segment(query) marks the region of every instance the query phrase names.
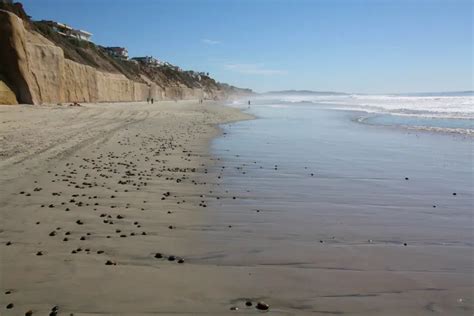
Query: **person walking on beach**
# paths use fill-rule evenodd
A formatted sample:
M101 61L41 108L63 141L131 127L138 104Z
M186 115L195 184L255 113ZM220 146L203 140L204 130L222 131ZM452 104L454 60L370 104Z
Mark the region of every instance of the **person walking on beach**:
M154 99L152 97L151 99L151 104L155 103L154 102Z

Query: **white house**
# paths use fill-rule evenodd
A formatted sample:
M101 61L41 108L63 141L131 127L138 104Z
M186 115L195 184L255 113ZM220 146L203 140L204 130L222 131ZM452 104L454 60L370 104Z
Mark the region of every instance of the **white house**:
M68 25L61 23L58 22L45 20L46 21L40 21L50 26L53 30L62 35L87 41L91 41L91 38L93 34L83 30L75 29L71 27Z

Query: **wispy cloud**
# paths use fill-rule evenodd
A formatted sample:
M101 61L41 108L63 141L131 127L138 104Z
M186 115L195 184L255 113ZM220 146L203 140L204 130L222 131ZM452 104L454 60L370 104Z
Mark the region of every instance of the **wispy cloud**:
M221 42L216 40L208 39L202 39L201 42L205 44L212 45L220 44Z
M283 75L287 73L286 71L274 69L265 68L264 64L247 64L237 63L233 63L231 64L226 64L224 67L229 70L240 73L244 74L261 75Z

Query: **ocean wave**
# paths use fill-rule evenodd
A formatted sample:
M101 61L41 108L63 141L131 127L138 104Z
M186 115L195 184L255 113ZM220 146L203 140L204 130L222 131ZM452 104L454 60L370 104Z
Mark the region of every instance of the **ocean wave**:
M299 104L304 105L305 103L328 106L338 109L363 110L363 111L404 115L431 117L460 118L474 119L474 96L470 95L425 95L421 96L393 95L368 95L352 94L350 95L332 95L310 96L305 95L297 96L293 95L289 96L279 96L280 102L292 104Z
M380 116L377 115L373 116L367 115L362 116L358 116L353 119L355 122L368 125L379 126L389 126L411 130L432 132L454 134L459 134L467 136L474 136L474 120L473 123L472 128L468 127L457 127L439 126L424 124L426 125L414 124L409 124L409 121L405 121L404 123L399 123L393 122L390 124L377 122L375 119ZM383 116L387 117L387 115L394 117L390 114L386 114Z

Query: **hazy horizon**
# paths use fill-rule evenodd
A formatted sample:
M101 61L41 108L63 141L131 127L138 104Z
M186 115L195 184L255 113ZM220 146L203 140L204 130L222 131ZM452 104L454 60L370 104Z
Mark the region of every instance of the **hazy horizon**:
M474 90L462 90L440 91L428 91L406 92L402 92L392 93L388 92L380 93L365 93L354 91L333 91L335 90L329 91L313 90L289 89L284 89L280 90L275 90L269 91L259 92L259 94L268 94L273 93L290 92L294 93L299 92L306 93L304 92L313 93L326 93L345 94L349 95L352 94L358 94L365 95L363 94L372 95L405 95L405 94L409 95L430 94L450 94L467 93L474 94Z

